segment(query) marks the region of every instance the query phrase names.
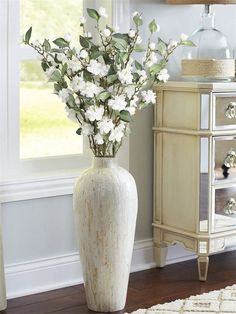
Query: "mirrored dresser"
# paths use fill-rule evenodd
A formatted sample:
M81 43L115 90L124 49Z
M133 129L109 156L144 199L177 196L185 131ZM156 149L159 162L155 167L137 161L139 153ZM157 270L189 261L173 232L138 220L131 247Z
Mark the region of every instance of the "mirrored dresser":
M168 82L157 87L157 104L155 108L154 137L154 217L153 221L154 231L155 257L158 267L165 266L167 250L168 245L179 243L187 249L197 252L198 257L198 265L199 279L203 281L207 279L209 259L209 254L222 251L227 247L236 244L236 82L216 83Z

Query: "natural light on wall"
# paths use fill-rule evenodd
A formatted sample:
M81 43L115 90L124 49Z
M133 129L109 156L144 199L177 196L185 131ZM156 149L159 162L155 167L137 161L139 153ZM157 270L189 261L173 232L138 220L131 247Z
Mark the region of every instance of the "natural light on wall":
M83 153L83 137L76 134L78 126L67 118L67 114L64 108L65 106L52 91L52 85L48 83L42 70L40 65L40 61L35 58L35 60L22 60L20 66L20 155L22 159L29 158L38 158L42 157L81 154ZM31 25L33 28L33 33L32 37L41 41L50 34L50 38L53 39L64 35L69 32L75 36L74 40L78 40L81 29L79 25L80 18L83 14L83 0L60 0L60 6L57 1L43 0L20 0L20 30L22 35Z

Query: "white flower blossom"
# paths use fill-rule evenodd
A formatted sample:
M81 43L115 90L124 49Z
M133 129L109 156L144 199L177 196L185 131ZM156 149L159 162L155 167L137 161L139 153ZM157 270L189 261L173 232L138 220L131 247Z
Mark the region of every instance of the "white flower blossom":
M99 75L97 76L102 77L106 76L109 70L109 66L105 64L101 63L96 60L94 60L92 59L89 64L87 68L87 69L89 72L94 74L95 75Z
M151 90L147 90L149 91L142 91L141 94L143 98L146 103L151 103L155 104L156 96L156 94Z
M61 53L58 53L56 56L58 61L63 62L67 60L67 56L66 58L65 54Z
M83 122L81 126L82 130L82 134L86 136L88 136L93 134L93 126L91 124L84 122L84 124Z
M52 66L48 68L45 73L48 78L50 78L55 71L57 69L53 66Z
M136 95L134 96L133 96L132 100L130 102L130 106L133 107L137 107L137 103L139 100L139 99Z
M75 76L74 78L73 76L72 82L71 80L70 86L74 92L79 92L77 91L84 90L86 87L86 83L81 77Z
M81 16L80 18L80 22L83 26L86 22L86 18L83 16Z
M135 87L132 85L130 85L125 88L125 93L126 93L128 98L130 98L134 95L135 91Z
M92 122L96 120L96 121L100 121L102 118L104 113L104 109L103 107L99 107L95 105L91 105L93 106L89 106L85 113L85 117L90 121Z
M73 56L71 60L67 60L66 62L68 65L68 69L72 71L72 73L79 72L77 71L81 70L82 66L79 60Z
M118 72L118 77L121 83L124 84L132 84L133 76L130 70L131 69L126 69L128 68L124 69Z
M123 93L122 95L118 95L113 98L114 99L109 99L108 102L108 106L109 106L114 110L121 111L125 109L127 105L127 103L125 99L125 95Z
M63 89L59 91L58 95L59 97L62 101L63 102L67 102L68 99L71 93L71 90L67 89L68 88L63 88Z
M111 35L111 31L107 28L106 28L102 31L102 35L105 37L109 37Z
M72 109L71 109L66 106L65 109L66 113L67 111L67 116L70 120L74 122L78 122L78 120L76 116L76 112Z
M64 36L64 38L67 42L71 42L72 36L70 33L66 33Z
M188 35L187 35L183 33L180 35L181 42L182 41L184 41L188 39Z
M140 15L140 13L136 11L134 13L133 11L132 18L133 18L137 15L141 16Z
M81 58L86 59L88 56L88 52L87 51L83 49L84 50L81 50L79 55L80 57Z
M155 50L156 48L156 44L153 42L152 41L149 45L150 50Z
M107 18L108 16L105 8L104 7L100 7L98 11L99 15L102 17Z
M137 44L141 44L142 40L141 36L139 35L138 34L136 42Z
M95 84L91 82L87 82L83 85L82 81L81 83L81 87L79 87L80 91L82 95L87 97L90 98L94 97L95 94L95 96L97 95L103 91L103 89L99 86L98 86Z
M168 73L167 69L162 69L159 73L157 77L158 79L159 80L164 82L165 83L166 83L170 76Z
M124 123L120 123L120 125L119 125L112 130L110 136L109 135L109 140L113 142L120 142L124 135L125 124Z
M133 105L132 107L127 107L126 110L131 114L129 115L134 115L136 113L136 109Z
M77 96L75 99L75 103L78 107L79 106L81 102L80 101L79 97Z
M136 34L136 31L132 29L131 28L128 34L128 35L130 38L134 38Z
M103 117L103 119L102 120L98 122L98 127L100 131L101 134L108 134L114 127L114 122L113 124L112 119L110 119L107 117Z
M47 61L50 62L54 62L54 58L50 55L47 56Z
M160 25L158 24L156 24L157 28L156 32L159 32L160 30Z
M99 145L102 145L104 142L102 135L99 133L97 133L94 137L95 143Z
M92 38L92 36L91 32L85 32L84 35L84 37L91 38Z
M178 44L177 41L173 40L172 39L168 45L167 49L170 50L171 50L177 47Z
M147 79L147 75L145 70L138 70L137 72L140 77L139 80L140 83L142 83Z

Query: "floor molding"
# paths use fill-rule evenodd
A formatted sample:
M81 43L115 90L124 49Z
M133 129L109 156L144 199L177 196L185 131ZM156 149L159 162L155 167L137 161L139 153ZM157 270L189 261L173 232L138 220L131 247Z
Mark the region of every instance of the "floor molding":
M74 253L42 259L34 260L16 264L6 265L5 270L6 278L7 299L23 296L48 291L78 284L83 283L82 270L78 252L74 252ZM153 252L153 243L152 239L146 239L148 240L135 241L131 268L131 272L139 271L155 267Z
M81 265L78 252L59 256L29 261L22 263L7 265L5 268L6 277L7 297L8 299L52 290L62 288L79 284L83 282L82 271ZM154 247L152 239L146 239L139 241L135 241L131 267L131 272L135 272L153 268L156 266L154 259L153 248ZM174 245L169 248L167 258L167 265L185 261L196 258L196 255L191 252L184 249L179 245ZM226 251L236 250L236 247L229 247Z

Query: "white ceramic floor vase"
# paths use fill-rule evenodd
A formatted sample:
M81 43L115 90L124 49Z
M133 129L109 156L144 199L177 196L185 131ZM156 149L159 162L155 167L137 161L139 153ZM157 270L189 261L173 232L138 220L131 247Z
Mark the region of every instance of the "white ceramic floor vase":
M74 205L76 225L79 247L79 251L82 264L86 296L88 308L94 311L103 312L110 312L122 310L125 306L132 255L137 213L137 191L134 179L128 171L118 166L115 158L94 158L93 167L87 170L78 180L75 186L74 195Z

